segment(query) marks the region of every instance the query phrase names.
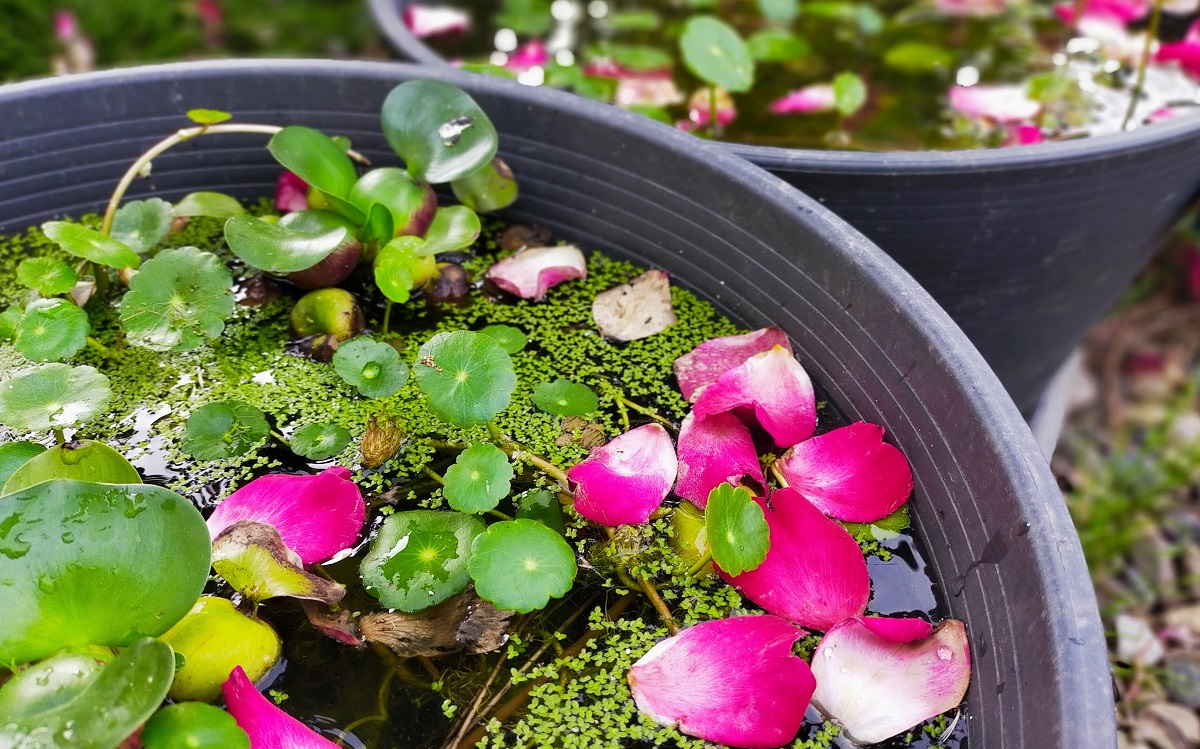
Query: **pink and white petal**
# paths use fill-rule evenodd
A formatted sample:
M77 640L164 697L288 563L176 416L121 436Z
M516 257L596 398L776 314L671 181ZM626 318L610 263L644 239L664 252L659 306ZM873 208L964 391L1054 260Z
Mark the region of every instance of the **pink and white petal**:
M286 213L306 210L308 206L307 199L308 185L301 177L290 171L284 170L277 179L274 203L276 210Z
M508 56L505 67L515 71L523 71L536 67L545 66L550 60L544 44L541 40L534 39L517 49Z
M791 651L794 643L806 633L780 618L766 614L705 621L658 643L629 669L628 680L637 707L661 725L672 726L687 735L729 746L751 749L769 749L786 745L796 736L816 685L809 666Z
M693 411L699 417L728 412L741 407L752 407L759 423L772 437L779 447L790 447L810 437L816 428L816 409L813 385L807 373L787 348L778 345L770 350L752 356L739 365L721 375L716 381L703 389L693 404Z
M923 619L868 616L860 620L866 628L875 634L890 641L901 643L905 643L927 638L933 633L933 625Z
M690 352L679 357L673 362L673 370L683 395L689 402L693 402L703 388L714 382L727 371L743 363L753 355L768 351L777 346L783 346L791 353L790 343L785 333L778 327L768 327L744 334L714 338L700 344Z
M1077 25L1087 18L1103 18L1112 20L1125 25L1144 17L1149 13L1150 5L1146 0L1087 0L1081 13L1076 18L1076 3L1072 1L1057 3L1054 7L1054 12L1063 23L1070 25Z
M1186 72L1193 77L1200 79L1200 20L1196 20L1189 28L1183 40L1178 42L1161 44L1155 55L1155 60L1161 62L1175 62Z
M858 422L809 439L790 448L776 463L777 468L787 482L820 510L839 520L868 523L885 518L904 504L913 490L913 478L908 462L898 449L882 441L884 430L882 426Z
M909 642L901 642L878 635L859 619L850 619L830 629L818 645L812 660L812 669L817 681L813 702L825 715L841 725L849 738L857 743L871 744L883 741L959 705L965 696L970 678L970 657L965 627L960 620L946 620L935 627L929 637Z
M678 465L674 447L665 429L657 424L648 424L624 433L606 444L593 449L586 459L569 470L567 476L575 485L575 509L585 518L607 526L646 523L662 503L675 481Z
M288 548L297 553L305 565L323 562L354 545L362 528L365 516L365 505L360 490L349 478L350 470L335 465L316 475L270 474L254 480L234 492L217 506L207 521L211 536L214 540L226 529L243 520L274 526Z
M497 287L525 299L536 300L544 296L549 288L569 280L586 278L587 273L586 260L579 248L572 245L528 248L492 265L486 275Z
M815 84L791 92L770 104L770 111L776 114L803 114L832 111L835 107L835 96L833 86L829 84Z
M771 510L762 498L754 498L763 507L770 532L770 546L764 562L753 570L733 577L718 569L721 577L741 590L747 597L770 613L784 617L803 627L824 631L849 618L858 617L864 613L870 594L870 580L865 560L856 542L840 524L826 517L793 488L784 488L771 493Z
M679 467L675 488L676 495L689 500L699 508L704 509L710 492L724 481L735 485L744 477L754 478L761 486L766 484L750 431L735 415L726 413L698 418L690 412L681 423L677 446Z
M222 686L222 690L228 712L233 716L238 725L249 737L252 749L339 749L338 745L326 739L298 720L290 716L261 694L250 681L241 666L236 666Z
M1046 141L1045 137L1039 127L1035 125L1025 124L1019 125L1011 125L1006 128L1007 132L1007 136L1002 146L1007 147L1038 144Z
M468 12L452 6L412 3L405 6L402 15L405 25L415 37L424 38L451 33L464 32L470 29L471 17Z
M999 84L994 85L954 86L949 89L949 99L951 107L958 112L972 118L991 120L1001 124L1015 124L1034 117L1040 109L1040 103L1028 97L1025 86L1020 84Z

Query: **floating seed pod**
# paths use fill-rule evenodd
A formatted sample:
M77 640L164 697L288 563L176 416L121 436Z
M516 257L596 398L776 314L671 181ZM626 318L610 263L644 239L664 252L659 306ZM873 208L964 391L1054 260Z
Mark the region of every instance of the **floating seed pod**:
M175 700L215 701L221 694L221 686L234 667L241 666L253 680L261 679L282 655L282 642L273 629L264 621L243 614L227 599L214 596L205 596L200 598L186 616L160 638L184 658L183 668L178 669L168 695Z
M311 292L300 299L292 310L290 318L291 332L297 339L317 335L335 336L340 341L346 341L359 333L365 328L365 319L353 295L345 290L334 288L327 288Z
M302 288L313 289L333 286L348 278L357 265L362 253L362 246L357 238L358 228L346 218L332 211L322 210L305 210L283 216L278 222L280 226L303 231L327 231L338 228L347 229L346 239L327 257L309 268L287 274L288 279Z
M437 264L437 275L427 282L424 288L425 298L433 304L452 304L461 306L466 303L470 287L469 276L463 267L455 263L442 262Z

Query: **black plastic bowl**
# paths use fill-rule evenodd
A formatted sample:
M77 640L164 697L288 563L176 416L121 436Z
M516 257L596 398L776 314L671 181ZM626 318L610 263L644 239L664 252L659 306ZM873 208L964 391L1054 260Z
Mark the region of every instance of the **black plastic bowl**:
M626 112L564 94L451 71L369 63L230 61L134 69L0 87L0 232L13 232L54 216L97 210L131 160L164 134L188 124L182 113L193 107L222 108L241 120L304 124L346 136L377 164L396 163L379 131L378 107L391 87L407 78L432 77L451 81L473 94L501 131L502 154L521 180L522 195L510 216L544 225L582 245L669 270L675 282L695 290L744 326L782 325L805 366L851 416L882 424L913 465L915 526L931 553L930 569L952 616L966 620L975 664L969 696L970 749L1080 749L1115 745L1115 721L1104 636L1079 543L1056 486L1021 417L982 358L950 319L909 276L852 228L778 179L724 150ZM175 198L195 189L224 190L246 197L271 195L278 170L258 136L217 136L196 140L155 160L152 179L137 182L131 195Z
M1005 149L950 152L879 153L793 149L724 144L726 148L775 173L838 214L878 244L914 276L964 330L996 372L1022 411L1030 415L1052 375L1086 331L1108 310L1161 243L1166 230L1181 217L1200 189L1200 112L1132 132L1059 143ZM447 64L437 53L409 32L398 11L411 0L369 0L378 26L400 56L420 63Z

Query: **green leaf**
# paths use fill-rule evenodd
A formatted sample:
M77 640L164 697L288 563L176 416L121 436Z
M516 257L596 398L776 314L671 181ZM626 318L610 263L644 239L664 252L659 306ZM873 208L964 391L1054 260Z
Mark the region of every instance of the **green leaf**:
M0 662L20 664L41 658L64 649L97 645L113 647L128 646L142 637L161 635L188 612L207 583L210 564L210 537L202 515L188 500L164 488L146 484L116 485L57 479L5 496L0 505L0 581L0 610L5 611L5 626L0 629Z
M407 235L394 239L381 249L375 259L373 272L376 283L382 293L393 302L403 303L409 300L416 278L416 269L421 261L420 253L424 244L422 239Z
M118 484L142 484L142 479L136 469L118 452L104 443L91 440L79 440L56 446L33 457L18 468L4 484L0 496L12 494L53 479L71 479L95 483Z
M584 416L597 410L599 403L595 392L585 385L573 382L564 378L558 378L552 383L542 383L533 387L532 402L541 410L561 416Z
M476 171L496 155L498 136L494 127L483 111L471 97L453 85L436 80L413 80L401 84L391 91L382 107L383 131L391 147L405 160L410 175L433 184L448 182Z
M515 327L501 324L493 324L483 328L479 332L492 338L500 345L503 350L510 354L515 354L523 350L527 344L528 339L524 332Z
M391 240L394 236L394 220L392 212L381 203L372 203L366 214L366 218L359 236L361 243L368 245L382 246Z
M908 528L910 523L908 507L906 503L890 515L873 523L865 523L843 522L842 524L858 543L873 541L883 542L895 538Z
M424 244L416 254L423 255L431 255L464 249L472 245L481 232L480 218L472 209L465 206L449 206L438 209L430 226L424 237Z
M16 307L10 307L0 314L0 340L10 339L14 337L17 326L23 316L23 311Z
M441 420L458 427L467 427L488 422L507 407L516 384L516 377L510 357L492 337L471 331L455 331L438 334L420 348L415 371L417 382L427 399L430 411Z
M175 205L172 211L173 217L209 217L221 219L225 219L245 213L245 209L237 199L223 193L202 191L188 194Z
M503 0L499 11L495 16L495 23L502 27L512 29L519 34L527 36L543 36L550 30L553 23L553 17L550 11L551 4L549 0Z
M373 169L365 173L353 186L348 199L359 210L368 216L376 204L381 204L391 213L393 233L417 234L428 228L430 217L437 208L436 197L428 185L417 182L405 170L389 167ZM390 239L394 234L388 234L385 239Z
M111 232L112 238L121 242L137 253L142 254L156 246L170 232L173 218L173 210L171 204L158 198L127 202L119 208L114 217Z
M87 312L72 303L62 299L55 298L37 300L26 307L25 313L16 328L15 347L28 359L39 362L54 361L71 356L84 348L90 328Z
M527 492L519 498L516 517L537 521L550 528L561 535L566 534L565 523L562 506L553 492L542 489L538 489Z
M73 289L78 281L77 273L71 266L61 260L42 257L24 259L17 268L17 279L24 286L37 291L44 296L53 296L66 293Z
M858 75L852 72L842 72L833 78L833 85L835 101L835 106L840 113L845 116L851 116L860 109L867 99L867 90L864 82Z
M232 715L217 707L199 702L183 702L162 707L146 723L139 739L144 749L250 749L250 738L238 725Z
M28 461L45 452L47 448L42 445L27 441L17 441L0 444L0 487L4 486L13 474Z
M460 512L475 514L494 509L502 498L507 496L511 489L511 482L514 472L506 454L492 444L480 443L467 448L445 472L443 493L451 508Z
M43 223L42 229L46 236L71 255L83 258L99 265L117 268L131 267L136 269L142 262L135 251L123 243L81 224L57 221Z
M656 47L644 45L609 44L605 48L608 54L620 65L635 70L656 70L673 67L674 59L669 53Z
M0 422L17 431L39 431L77 426L104 412L111 395L108 377L89 366L70 366L59 362L19 370L0 383Z
M288 597L320 601L329 605L338 602L345 594L344 587L323 577L308 572L293 558L293 552L285 545L276 526L243 520L222 531L212 543L212 567L230 586L254 604L273 597Z
M120 324L131 343L151 350L180 352L192 350L219 336L224 329L224 321L233 313L232 274L214 254L191 247L165 250L146 262L144 267L130 280L129 289L120 304Z
M811 54L811 48L807 41L785 30L774 28L760 30L747 40L747 45L754 59L761 62L786 62L799 58L805 57Z
M341 345L333 355L332 362L336 371L343 381L355 387L361 395L371 398L384 398L397 392L409 379L409 368L400 358L395 348L386 343L375 341L365 337L359 337Z
M273 136L268 144L268 149L280 164L297 175L311 186L333 197L346 199L357 178L357 173L344 147L325 134L311 128L300 126L288 126Z
M350 432L344 427L334 424L315 423L306 425L299 428L293 433L290 439L291 448L296 454L311 460L319 461L325 460L341 453L350 442Z
M770 544L770 533L762 507L754 501L749 490L722 483L710 492L705 514L706 536L714 561L723 571L732 576L755 569L765 560Z
M573 549L557 532L534 520L518 519L493 524L473 542L470 561L470 575L475 584L477 594L500 609L525 613L544 608L550 599L564 596L572 587L577 571Z
M760 11L765 19L773 23L783 25L791 24L799 14L800 8L797 0L757 0Z
M435 605L465 590L470 581L468 561L473 540L484 532L484 524L472 516L454 512L416 510L396 513L385 519L361 564L360 571L366 591L378 599L383 606L407 612L418 611Z
M151 638L142 638L103 667L84 655L61 655L30 668L15 677L0 690L0 746L24 749L112 749L137 730L159 706L165 696L173 675L174 659L170 646Z
M203 125L207 125L218 124L229 120L233 117L230 113L213 109L197 108L186 111L187 117L198 124Z
M649 9L635 9L611 12L603 19L613 31L622 32L651 31L658 29L662 22L662 18L656 11Z
M552 61L545 68L545 87L567 89L581 96L605 102L613 102L618 84L617 78L600 75L589 75L579 66L574 64L565 66ZM603 56L607 53L599 53L598 56Z
M950 69L955 64L955 56L953 52L941 46L919 42L904 42L889 49L884 56L884 62L888 67L908 73L929 73L940 69L945 70Z
M752 87L754 80L754 61L745 43L734 29L724 22L709 16L697 16L689 19L685 25L680 40L680 46L685 64L698 77L708 83L725 89L731 92L746 92Z
M496 158L475 171L451 182L451 186L455 197L465 206L476 212L484 213L497 211L509 206L515 202L519 193L518 185L511 170L503 160Z
M241 401L232 400L206 404L191 414L187 420L180 447L188 455L203 461L224 459L244 454L269 434L270 428L262 411Z
M282 223L271 224L256 217L242 215L228 218L224 230L227 243L234 254L251 266L272 273L281 274L304 270L310 268L323 260L346 241L351 234L345 227L309 231L290 227Z

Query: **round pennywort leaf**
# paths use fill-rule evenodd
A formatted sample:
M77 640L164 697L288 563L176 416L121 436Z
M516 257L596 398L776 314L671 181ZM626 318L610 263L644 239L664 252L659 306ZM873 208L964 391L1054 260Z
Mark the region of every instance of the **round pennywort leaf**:
M535 520L517 519L493 524L474 541L470 561L470 574L475 583L477 594L500 609L526 613L546 607L550 598L560 597L570 590L578 573L573 550L558 533Z
M388 143L405 161L411 175L433 184L448 182L473 172L489 162L496 154L498 137L494 127L483 111L471 97L453 85L436 80L416 80L402 83L391 91L382 106L382 127Z
M44 296L64 294L73 289L78 281L77 273L71 266L61 260L42 257L24 259L17 268L17 277L21 284L37 291Z
M141 745L146 749L250 749L249 737L228 712L214 706L199 702L183 702L162 707L147 722L140 736Z
M87 313L75 305L62 299L42 299L29 304L22 318L16 327L15 346L26 358L38 362L55 361L75 354L85 346L90 327Z
M347 383L355 387L361 395L371 398L382 398L392 395L406 383L409 377L409 368L401 361L397 350L388 344L361 337L340 346L333 356L332 363L339 376Z
M492 338L500 345L503 350L511 355L522 351L527 344L528 339L524 332L512 326L499 324L485 326L479 332Z
M514 472L506 454L495 446L485 443L472 446L460 453L454 464L445 472L443 492L450 506L457 511L468 513L481 513L495 508L499 501L509 493Z
M120 268L128 267L137 268L141 262L137 253L123 243L96 230L80 224L58 221L43 223L42 230L46 236L72 255L83 258L99 265Z
M19 370L0 383L0 422L17 431L40 431L77 426L103 412L111 395L108 377L89 366L72 367L58 362Z
M339 425L318 423L305 425L297 429L291 437L290 444L293 452L310 460L325 460L341 453L348 446L350 439L350 434L347 429Z
M718 86L732 92L746 92L753 86L755 67L754 60L746 44L734 29L726 23L710 16L694 16L686 22L680 40L680 46L685 64L695 75L711 85Z
M232 277L225 265L213 254L191 247L164 250L147 262L132 279L120 306L121 326L131 343L156 351L189 351L220 335L224 328L224 321L233 313Z
M585 385L572 382L564 378L558 378L552 383L543 383L533 387L532 402L541 410L561 416L584 416L597 410L599 403L595 392Z
M270 428L262 411L241 401L232 400L206 404L191 414L186 423L180 449L198 460L216 460L239 456L245 453L269 434Z
M748 490L724 482L711 491L705 513L706 535L715 562L723 571L733 576L755 569L765 560L770 544L770 534L763 509L753 498Z
M127 202L121 206L115 214L112 225L111 236L139 254L144 253L158 244L171 230L173 215L171 204L161 199L152 198L145 200Z
M469 331L455 331L436 335L420 348L415 371L418 384L427 399L430 410L440 419L454 426L467 427L488 422L507 407L516 384L516 377L510 357L494 339L481 333Z
M437 604L465 590L470 581L468 566L473 540L485 531L483 523L469 515L452 512L416 510L396 513L383 522L359 570L367 592L377 598L383 606L409 612L421 610Z
M864 81L856 73L846 71L839 74L833 79L834 100L836 109L844 116L851 116L861 108L867 99L867 90Z

